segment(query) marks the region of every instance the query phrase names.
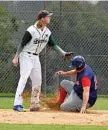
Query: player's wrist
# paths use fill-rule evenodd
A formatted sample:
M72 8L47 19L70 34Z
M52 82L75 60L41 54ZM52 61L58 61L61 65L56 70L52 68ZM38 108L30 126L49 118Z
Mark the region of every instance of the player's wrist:
M88 104L84 103L83 102L82 107L86 107L87 105Z
M16 55L15 54L14 59L18 59L18 56Z

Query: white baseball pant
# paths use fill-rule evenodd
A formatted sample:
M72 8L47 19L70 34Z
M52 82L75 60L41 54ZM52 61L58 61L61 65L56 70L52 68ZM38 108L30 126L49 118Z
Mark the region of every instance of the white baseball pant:
M41 66L39 58L39 56L37 55L30 54L26 52L22 52L20 55L19 59L20 61L19 60L20 64L20 77L18 85L16 92L14 103L14 107L16 105L22 105L23 101L22 94L26 84L28 77L30 76L32 83L32 96L34 92L35 91L39 92L37 94L37 96L31 97L31 103L35 103L37 104L39 103L39 99L41 88L41 81L42 83L41 74Z

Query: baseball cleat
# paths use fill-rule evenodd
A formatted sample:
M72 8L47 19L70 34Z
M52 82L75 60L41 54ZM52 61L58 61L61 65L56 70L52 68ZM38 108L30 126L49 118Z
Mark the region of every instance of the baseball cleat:
M13 107L13 110L20 112L26 112L26 108L25 110L22 105L17 105Z
M30 110L31 112L35 111L39 111L40 109L40 105L38 104L33 104L35 105L31 105Z

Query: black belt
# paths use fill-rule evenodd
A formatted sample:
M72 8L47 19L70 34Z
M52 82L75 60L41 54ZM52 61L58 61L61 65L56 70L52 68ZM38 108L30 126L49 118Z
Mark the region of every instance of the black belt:
M28 52L26 53L30 54L37 55L39 54Z

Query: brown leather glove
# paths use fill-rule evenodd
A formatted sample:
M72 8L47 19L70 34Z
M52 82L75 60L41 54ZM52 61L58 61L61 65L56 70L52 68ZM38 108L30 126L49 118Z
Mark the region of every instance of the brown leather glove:
M65 60L70 61L71 60L73 55L74 55L74 52L66 52L65 56Z

